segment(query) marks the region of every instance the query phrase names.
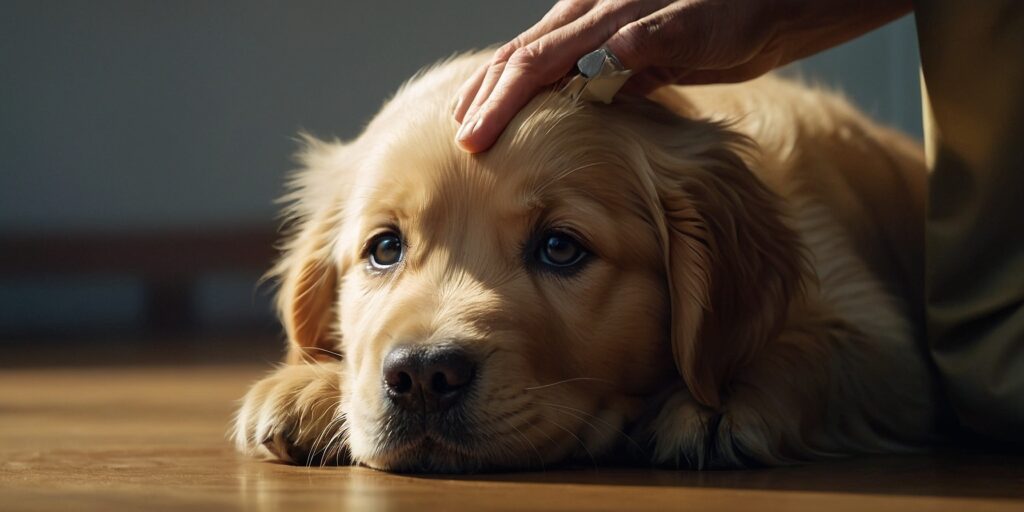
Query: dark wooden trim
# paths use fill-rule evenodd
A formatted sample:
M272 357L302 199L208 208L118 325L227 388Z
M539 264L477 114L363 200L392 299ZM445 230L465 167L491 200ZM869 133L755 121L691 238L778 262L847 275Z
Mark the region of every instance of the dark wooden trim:
M153 231L126 233L18 234L0 234L0 277L21 276L36 274L128 274L153 278L192 275L214 271L262 271L269 268L277 254L274 245L278 236L273 229L249 229L197 231Z
M152 231L129 233L96 233L0 235L0 278L28 278L46 276L97 275L126 275L141 278L145 288L145 325L152 332L185 332L195 327L196 315L194 285L199 276L210 273L239 271L259 274L269 269L278 253L274 247L277 236L275 230L249 228L199 231Z

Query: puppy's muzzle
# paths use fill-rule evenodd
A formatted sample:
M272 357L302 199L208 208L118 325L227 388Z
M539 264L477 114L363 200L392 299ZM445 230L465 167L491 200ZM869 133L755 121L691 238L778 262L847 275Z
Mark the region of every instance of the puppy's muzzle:
M457 404L467 395L473 384L477 371L477 365L473 358L464 350L454 345L446 344L430 346L399 346L391 350L385 358L382 367L386 395L391 402L407 413L418 414L427 414L445 412Z

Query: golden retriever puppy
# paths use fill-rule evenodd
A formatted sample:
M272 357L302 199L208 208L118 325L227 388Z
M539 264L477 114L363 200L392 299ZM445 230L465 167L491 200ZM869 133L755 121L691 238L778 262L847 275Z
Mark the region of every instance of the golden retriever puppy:
M844 454L906 451L925 445L935 433L935 390L922 351L915 343L921 306L922 226L925 172L919 148L897 133L881 128L833 95L769 77L738 85L662 89L649 99L621 97L609 105L576 102L556 89L540 95L521 112L491 151L471 156L455 147L452 102L457 88L487 56L479 54L452 59L422 73L400 89L357 139L346 143L308 140L289 200L290 237L273 275L280 279L279 305L289 342L288 362L251 388L237 416L234 435L238 449L296 463L355 463L390 471L453 472L539 468L554 463L632 458L670 467L701 468L783 464Z

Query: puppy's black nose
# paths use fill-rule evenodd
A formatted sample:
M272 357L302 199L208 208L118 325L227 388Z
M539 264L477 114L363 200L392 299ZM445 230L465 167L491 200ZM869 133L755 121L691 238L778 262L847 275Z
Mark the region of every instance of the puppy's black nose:
M475 376L476 368L475 361L463 350L453 345L440 345L429 347L398 346L385 357L383 364L383 377L386 391L390 399L396 404L406 409L430 412L446 410L459 401L469 388Z

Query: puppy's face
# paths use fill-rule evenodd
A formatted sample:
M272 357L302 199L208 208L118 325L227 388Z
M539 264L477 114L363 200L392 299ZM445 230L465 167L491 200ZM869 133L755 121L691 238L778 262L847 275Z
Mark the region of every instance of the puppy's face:
M341 401L352 459L375 468L400 471L460 471L534 467L556 461L591 457L627 441L624 426L639 415L645 400L677 381L678 338L692 337L709 300L708 231L689 202L667 211L657 189L663 188L635 120L646 117L618 118L614 107L574 104L558 93L542 94L519 115L500 142L484 155L466 155L452 143L456 127L448 103L462 74L433 72L399 93L358 139L344 146L314 143L306 157L307 170L299 178L294 215L301 224L278 271L284 276L280 306L292 341L307 354L340 352L344 361ZM682 286L694 312L678 312ZM715 147L718 138L693 139L694 147ZM682 233L681 247L672 250L669 233ZM665 215L674 215L678 225L668 230Z
M660 247L643 195L632 176L599 149L611 142L592 139L566 118L561 132L544 139L539 133L475 158L461 153L451 144L455 124L443 117L394 128L391 136L359 151L374 155L361 163L334 250L342 266L339 306L341 339L348 369L344 405L353 457L373 467L396 470L454 471L498 467L527 467L601 451L623 436L620 425L638 408L637 398L650 394L674 372L667 336L667 294ZM540 111L528 130L557 125Z

